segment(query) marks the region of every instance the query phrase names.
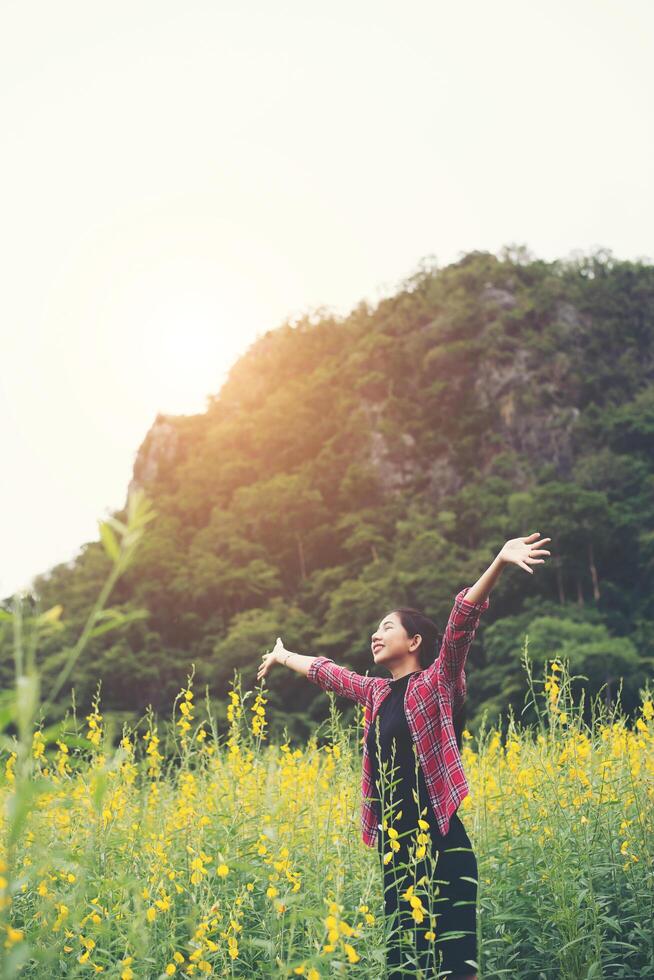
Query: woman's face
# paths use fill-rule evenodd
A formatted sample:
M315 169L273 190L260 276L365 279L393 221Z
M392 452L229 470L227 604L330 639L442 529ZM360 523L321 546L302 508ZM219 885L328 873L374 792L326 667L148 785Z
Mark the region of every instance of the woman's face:
M391 663L396 665L403 660L410 654L415 652L419 645L420 641L418 636L410 639L397 614L393 612L386 615L380 623L377 629L371 636L371 647L374 661L376 665L380 664L388 667Z

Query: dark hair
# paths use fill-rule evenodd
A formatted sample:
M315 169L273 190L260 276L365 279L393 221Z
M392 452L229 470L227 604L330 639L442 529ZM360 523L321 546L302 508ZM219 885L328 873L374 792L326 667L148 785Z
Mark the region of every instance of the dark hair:
M399 607L394 610L407 634L411 638L417 634L421 635L421 642L418 649L419 661L422 669L426 669L436 660L441 646L442 638L437 626L434 622L421 612L411 607ZM462 749L462 733L466 723L467 712L466 701L453 717L453 723L458 749Z

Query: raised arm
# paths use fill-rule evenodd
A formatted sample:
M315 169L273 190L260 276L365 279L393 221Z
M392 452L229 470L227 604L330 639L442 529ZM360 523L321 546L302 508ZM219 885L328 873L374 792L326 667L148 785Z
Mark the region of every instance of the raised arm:
M535 532L528 536L508 540L490 565L472 587L466 587L456 596L453 608L450 614L437 660L426 670L427 679L440 675L451 693L454 710L464 702L466 693L465 672L466 658L476 632L481 614L489 607L489 595L507 564L516 564L533 575L531 565L544 563L544 559L536 556L551 554L540 547L551 538L540 539L540 532Z
M381 679L368 677L336 664L333 660L324 656L306 656L286 650L278 636L276 646L271 653L265 655L258 671L258 679L262 678L274 663L280 663L305 676L324 690L330 690L340 695L363 704L370 704L372 687L376 684L383 683Z
M469 586L458 592L449 616L438 657L425 673L427 679L440 675L451 694L453 703L455 699L462 702L465 698L465 662L479 623L480 616L489 606L489 596L478 602L472 602L465 597L472 590Z

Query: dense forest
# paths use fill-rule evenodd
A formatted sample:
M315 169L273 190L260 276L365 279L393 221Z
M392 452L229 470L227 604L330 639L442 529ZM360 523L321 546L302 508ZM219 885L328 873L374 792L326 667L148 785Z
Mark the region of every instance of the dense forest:
M103 709L138 714L149 704L166 716L190 669L220 707L237 667L245 687L254 688L257 664L278 635L295 652L326 655L361 672L374 672L369 637L384 614L401 603L419 607L444 627L455 593L476 580L507 538L538 531L552 538L550 559L531 576L511 566L495 589L467 662L468 726L474 729L485 709L492 720L511 705L519 716L525 701L526 677L521 662L525 634L535 667L554 655L568 659L578 685L610 702L618 694L629 711L654 664L654 266L618 260L606 251L555 262L540 261L521 248L506 248L498 255L474 251L444 269L425 261L395 294L373 307L363 302L345 318L318 312L264 333L235 364L203 415L157 417L137 455L131 487L143 487L157 513L132 563L110 596L113 607L148 613L95 639L57 701L63 713L74 686L77 705L87 706L101 678ZM62 628L53 632L38 654L44 693L62 665L108 573L110 561L100 540L84 545L78 558L34 579L33 595L40 608L63 605ZM329 709L321 690L280 666L269 675L271 727L302 738ZM13 684L12 636L0 635L0 672L5 687Z

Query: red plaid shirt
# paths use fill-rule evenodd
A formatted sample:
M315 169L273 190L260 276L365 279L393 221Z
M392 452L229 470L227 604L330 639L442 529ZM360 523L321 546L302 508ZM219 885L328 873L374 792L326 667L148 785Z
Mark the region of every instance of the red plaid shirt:
M441 833L448 833L451 816L469 790L454 732L452 717L460 708L466 698L465 661L482 613L490 606L488 597L481 603L470 603L465 598L467 586L457 595L447 624L438 658L426 669L412 675L408 682L405 697L405 713L425 779L430 801ZM329 658L321 656L315 658L306 677L324 690L329 690L365 705L361 823L363 841L369 846L376 847L378 826L373 804L373 772L367 748L367 736L369 725L374 722L382 702L390 692L390 679L365 676L338 665Z

